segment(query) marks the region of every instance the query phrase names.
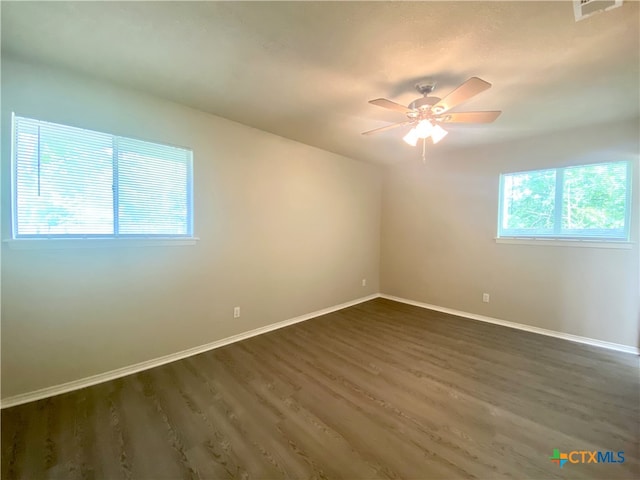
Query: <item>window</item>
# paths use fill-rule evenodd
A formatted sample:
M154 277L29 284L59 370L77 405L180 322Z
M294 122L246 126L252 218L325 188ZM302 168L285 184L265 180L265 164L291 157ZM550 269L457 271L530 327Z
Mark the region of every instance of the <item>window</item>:
M192 237L192 152L188 149L142 141L38 120L14 116L13 173L13 238L153 238Z
M614 162L505 174L501 175L498 237L538 237L613 240L628 240L629 234L631 195L631 168L629 161Z

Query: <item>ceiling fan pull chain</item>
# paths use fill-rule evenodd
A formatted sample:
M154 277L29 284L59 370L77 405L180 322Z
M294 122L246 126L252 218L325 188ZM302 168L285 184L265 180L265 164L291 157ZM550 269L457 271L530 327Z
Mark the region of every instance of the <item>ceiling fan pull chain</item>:
M426 138L423 138L423 142L422 155L423 164L426 164Z

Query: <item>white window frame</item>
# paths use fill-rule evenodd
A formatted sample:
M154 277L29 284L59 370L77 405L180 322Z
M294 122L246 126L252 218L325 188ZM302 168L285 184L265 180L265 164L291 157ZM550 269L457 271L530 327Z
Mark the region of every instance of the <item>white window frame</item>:
M500 174L498 206L498 226L496 242L503 243L543 244L569 246L591 246L607 248L630 248L632 197L632 183L633 173L631 160L618 160L565 166L522 171L508 172ZM580 235L580 231L574 229L564 233L562 229L562 209L564 192L563 188L564 184L563 179L565 170L573 168L612 164L613 163L626 163L626 176L625 223L622 235L608 236ZM503 229L504 199L504 182L506 176L523 173L543 172L555 170L555 193L554 206L560 205L560 208L554 208L554 231L550 233L535 233L513 229ZM595 230L588 230L589 233Z
M105 132L99 133L111 136L114 144L112 163L117 172L117 146L118 139L136 140L163 146L169 146L182 149L188 152L186 193L187 197L187 213L186 217L187 233L183 234L121 234L115 231L117 225L118 187L116 183L118 177L114 177L113 199L114 221L114 234L56 234L52 235L30 234L18 235L17 182L17 151L15 130L17 117L52 123L97 132L98 131L61 123L19 114L12 112L11 131L11 238L3 240L12 248L19 249L46 248L73 248L126 246L164 246L193 245L200 239L194 235L193 156L193 150L187 147L132 137L126 137Z

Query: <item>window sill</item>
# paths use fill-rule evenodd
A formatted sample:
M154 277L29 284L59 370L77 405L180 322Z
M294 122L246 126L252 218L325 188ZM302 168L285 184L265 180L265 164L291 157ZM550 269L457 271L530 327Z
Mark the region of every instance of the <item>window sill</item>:
M12 249L62 249L95 248L134 247L173 246L180 246L195 245L199 239L198 237L192 237L190 238L31 238L9 239L3 241Z
M580 247L593 248L618 249L630 249L634 246L632 242L624 241L608 241L598 240L576 239L543 238L535 237L520 238L512 237L499 237L495 239L496 243L544 246Z

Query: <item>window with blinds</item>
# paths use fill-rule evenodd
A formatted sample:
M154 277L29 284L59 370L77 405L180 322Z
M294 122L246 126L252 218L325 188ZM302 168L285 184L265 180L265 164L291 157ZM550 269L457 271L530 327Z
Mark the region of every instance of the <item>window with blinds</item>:
M140 238L191 238L193 234L192 213L192 150L127 138L18 116L14 116L13 161L13 238L113 238L117 237Z
M629 240L631 199L631 164L627 161L612 162L505 174L501 175L498 237L541 237L610 240Z

